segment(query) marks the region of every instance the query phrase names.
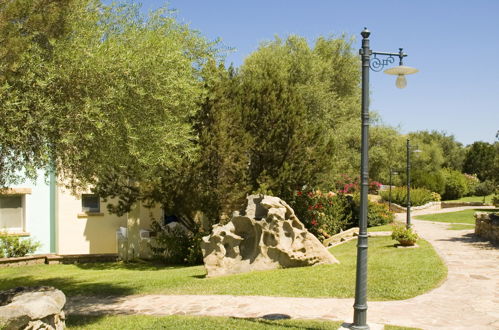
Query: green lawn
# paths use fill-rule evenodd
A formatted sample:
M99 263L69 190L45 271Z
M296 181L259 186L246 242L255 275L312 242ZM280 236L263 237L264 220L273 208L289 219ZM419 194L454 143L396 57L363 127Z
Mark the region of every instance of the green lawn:
M384 328L384 330L422 330L424 329L409 327L395 326L389 325L385 325Z
M388 224L380 226L373 227L369 227L368 230L368 232L374 232L393 231L393 228L394 224L392 223L393 224Z
M459 199L455 200L446 200L442 202L482 202L484 201L484 197L482 196L466 196L468 197L463 197ZM493 194L489 194L491 195L485 196L485 203L492 203L492 200Z
M437 222L456 223L460 223L475 224L474 212L499 212L499 210L494 208L489 209L471 209L460 211L455 212L441 213L426 215L421 215L414 217L415 219L422 220L432 221Z
M239 318L188 316L166 316L162 317L154 316L133 315L123 316L95 316L69 315L66 324L68 329L81 330L90 328L97 330L101 329L105 330L110 329L130 330L151 329L183 329L187 330L198 329L260 329L264 330L277 329L306 329L310 330L329 329L338 329L343 323L338 321L314 320L298 320L294 319L274 320L268 320L260 318ZM414 328L386 325L384 330L422 330L418 328Z
M254 295L306 297L335 297L342 298L354 296L355 277L356 240L331 248L332 252L342 264L263 271L213 278L205 278L204 266L182 267L171 267L155 266L147 263L139 264L107 263L67 265L39 265L0 269L0 290L23 285L49 285L59 288L69 296L78 295L121 295L154 293L161 294L209 294ZM423 240L418 241L420 248L414 249L398 249L393 247L395 242L388 237L369 238L369 268L368 279L369 283L368 298L372 300L384 300L405 299L419 295L437 286L446 277L446 268L429 243Z
M476 227L475 226L474 224L456 224L452 223L454 224L450 224L447 229L450 230L472 230Z
M337 329L341 326L342 322L323 321L313 320L293 320L289 319L283 320L249 319L217 317L183 316L168 316L164 317L148 316L140 316L136 315L130 316L78 316L70 315L66 323L68 329L90 329L94 330L103 329L128 329L132 330L139 329L183 329L187 330L198 329L290 329Z

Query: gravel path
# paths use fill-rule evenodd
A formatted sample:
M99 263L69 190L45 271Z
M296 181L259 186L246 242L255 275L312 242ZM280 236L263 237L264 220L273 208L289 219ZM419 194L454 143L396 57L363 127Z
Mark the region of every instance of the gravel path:
M447 230L448 224L425 221L413 220L414 227L421 236L432 244L448 266L448 277L442 285L427 293L414 298L402 301L368 302L368 321L373 325L371 329L383 328L378 324L392 324L429 329L499 329L499 249L487 243L474 238L471 230ZM156 315L193 315L272 318L284 316L293 318L341 320L351 322L353 315L353 299L268 297L258 296L177 295L135 295L122 297L73 297L69 299L67 306L69 313L87 314L133 314ZM417 211L412 213L413 217L421 214L449 212L478 207L461 207L436 211ZM405 220L405 214L398 214L397 221Z

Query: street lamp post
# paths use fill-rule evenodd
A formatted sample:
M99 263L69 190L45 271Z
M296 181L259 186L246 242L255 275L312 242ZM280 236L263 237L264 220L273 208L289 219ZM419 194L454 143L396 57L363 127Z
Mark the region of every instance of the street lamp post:
M406 225L407 229L411 228L411 224L410 213L411 209L410 188L410 141L411 140L407 139L406 158L407 163L406 166L407 186L407 196L406 217Z
M394 169L390 168L389 177L389 209L391 212L391 200L392 194L391 196L392 186L392 174L394 175L398 175L398 172L392 170Z
M368 176L368 140L369 118L369 70L377 71L381 71L385 66L394 62L395 57L399 57L399 66L384 71L388 74L397 75L396 87L403 89L406 85L405 75L415 73L419 70L409 67L403 66L403 58L407 56L400 47L398 53L374 52L370 49L369 40L370 32L365 28L361 33L362 37L362 47L359 52L362 64L362 80L361 139L361 168L360 172L361 182L359 219L359 231L357 249L356 283L353 324L350 329L359 330L364 330L369 329L367 322L367 258L368 238L367 234ZM382 61L378 56L387 56ZM371 55L375 56L371 61Z
M411 148L410 141L411 140L407 139L406 152L407 153L406 158L406 165L407 187L407 198L406 219L406 227L407 229L411 228L411 219L410 215L411 211L410 187L410 167L411 169L410 156L412 151ZM416 146L416 150L413 151L415 152L421 152Z

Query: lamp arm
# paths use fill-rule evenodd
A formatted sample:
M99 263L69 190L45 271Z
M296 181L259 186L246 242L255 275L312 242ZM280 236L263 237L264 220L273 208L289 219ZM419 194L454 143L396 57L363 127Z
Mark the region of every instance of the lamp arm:
M393 63L395 61L395 57L399 57L399 65L403 65L403 58L408 56L407 54L403 52L403 48L399 48L399 52L397 53L383 52L371 52L374 56L370 62L370 69L376 72L380 71L386 66ZM387 56L387 58L383 59L378 58L377 56Z

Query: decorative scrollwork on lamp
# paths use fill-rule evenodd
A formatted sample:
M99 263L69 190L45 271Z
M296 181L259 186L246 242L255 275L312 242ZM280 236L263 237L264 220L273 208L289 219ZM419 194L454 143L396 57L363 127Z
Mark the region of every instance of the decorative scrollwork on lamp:
M377 55L375 53L374 56L371 60L370 63L370 69L376 72L382 71L384 67L390 64L394 63L395 59L393 56L390 56L384 59L381 59L375 56Z

